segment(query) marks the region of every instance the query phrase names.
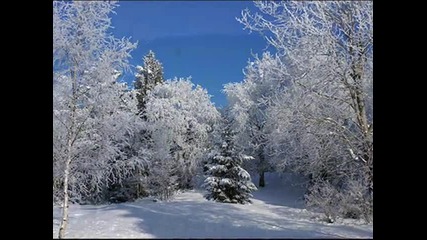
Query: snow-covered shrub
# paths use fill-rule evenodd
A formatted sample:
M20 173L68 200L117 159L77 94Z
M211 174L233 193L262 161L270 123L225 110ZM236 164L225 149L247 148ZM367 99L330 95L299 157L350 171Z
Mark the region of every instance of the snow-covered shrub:
M160 160L158 159L151 165L149 174L147 177L147 184L149 195L157 197L161 200L168 200L172 198L174 194L178 189L178 178L176 174L176 166L171 158L164 158Z
M357 219L363 218L367 222L371 222L373 213L372 209L372 195L366 190L367 188L363 182L354 180L348 180L341 189L327 181L320 181L315 182L310 186L306 195L306 201L307 207L322 211L325 215L327 222L334 222L337 217Z
M367 223L372 221L373 207L372 205L373 201L372 196L367 190L366 184L360 181L356 181L352 180L354 181L349 181L348 186L345 190L340 192L340 215L345 218L349 218L358 219L363 218Z
M112 203L116 203L133 201L140 197L146 197L149 195L148 191L148 187L147 187L142 180L136 181L136 177L132 177L122 184L115 184L111 186L108 190L108 201Z
M321 181L315 183L309 188L309 192L306 196L306 201L307 207L315 210L319 210L325 214L325 220L330 223L333 223L338 215L338 208L339 204L338 203L340 199L338 192L335 187L327 182Z

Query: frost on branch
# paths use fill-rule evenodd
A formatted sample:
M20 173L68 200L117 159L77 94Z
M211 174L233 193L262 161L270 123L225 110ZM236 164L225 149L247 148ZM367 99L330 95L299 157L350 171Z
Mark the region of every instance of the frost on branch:
M199 86L195 86L189 79L176 79L167 81L154 87L148 94L146 108L144 116L147 122L147 130L151 138L150 148L152 152L153 160L160 163L152 166L150 171L162 171L169 172L170 176L176 178L170 184L178 184L175 188L185 189L192 188L194 184L194 179L201 168L201 162L205 158L211 147L211 132L216 123L219 119L220 115L211 101L207 91ZM151 177L156 179L156 174L150 172Z
M355 184L363 189L364 203L356 201L336 201L332 203L344 208L355 203L360 209L372 205L373 179L373 17L372 2L366 1L255 1L255 5L258 9L254 12L245 9L238 20L248 30L262 33L266 40L277 51L273 58L264 57L249 64L245 72L245 82L227 85L225 89L230 101L231 112L237 124L237 130L244 140L238 142L243 149L259 148L267 155L271 165L278 171L292 170L306 175L309 180L309 192L313 193L313 198L307 198L314 203L323 201L328 202L328 191L331 190L352 196L350 185ZM354 215L362 216L361 211L352 211ZM346 215L341 211L336 211L337 214Z

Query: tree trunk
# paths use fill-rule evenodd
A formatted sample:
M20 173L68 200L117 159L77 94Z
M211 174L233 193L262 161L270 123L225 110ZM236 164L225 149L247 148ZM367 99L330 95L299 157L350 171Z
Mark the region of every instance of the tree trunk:
M357 83L355 88L351 89L353 92L352 96L354 104L354 108L356 112L356 117L358 125L362 132L364 138L363 140L364 142L362 147L364 162L367 168L367 172L369 184L369 193L373 192L373 153L372 130L373 130L372 126L368 123L366 110L364 101L362 85L363 66L364 62L362 56L363 58L363 53L359 52L358 55L361 60L353 66L353 70L352 79Z
M65 165L64 178L64 187L63 191L64 195L63 203L62 220L60 225L58 237L59 239L64 238L65 232L67 227L68 219L69 198L68 191L68 184L70 168L71 158L72 160L71 151L72 143L71 138L68 143L68 147L67 160Z
M264 172L263 170L260 174L259 183L259 187L265 187L265 185Z
M72 149L74 141L77 137L75 134L74 129L76 121L75 117L76 111L76 97L77 93L76 86L76 76L74 71L72 70L71 75L73 79L72 86L72 92L71 117L71 125L69 129L68 135L67 146L67 152L65 165L64 176L64 184L63 195L64 193L63 204L62 219L59 230L58 238L62 238L64 237L68 222L68 218L69 198L68 190L70 171L70 167L73 156L72 155Z
M141 169L138 169L137 172L137 184L136 199L139 199L141 195L142 191L141 180L142 172L141 174Z
M259 159L258 171L260 175L259 182L259 187L264 187L265 185L265 183L264 174L267 169L267 168L264 156L262 153L262 150L258 153Z

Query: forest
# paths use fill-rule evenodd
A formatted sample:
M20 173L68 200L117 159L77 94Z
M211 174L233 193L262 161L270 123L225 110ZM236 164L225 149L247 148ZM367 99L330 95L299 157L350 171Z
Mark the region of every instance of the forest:
M193 83L191 77L179 76L172 79L164 79L162 62L152 50L145 55L137 67L132 85L120 80L130 68L129 59L138 44L130 38L116 38L109 30L112 26L111 15L119 3L110 1L53 1L53 204L61 207L61 219L58 233L59 239L66 236L70 205L96 205L126 203L149 197L168 202L178 193L202 188L205 199L226 204L250 204L254 192L266 187L265 175L291 173L303 177L305 208L323 213L325 222L332 223L338 218L361 219L371 224L373 220L373 14L372 1L254 1L257 12L242 9L241 16L236 16L244 31L262 34L267 44L274 48L274 52L265 51L248 61L241 82L225 84L223 91L227 98L227 106L220 108L213 103L207 89Z

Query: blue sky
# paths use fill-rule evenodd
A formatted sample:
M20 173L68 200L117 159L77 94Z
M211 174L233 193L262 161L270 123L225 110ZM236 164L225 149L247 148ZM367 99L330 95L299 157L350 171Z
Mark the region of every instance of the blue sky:
M138 48L132 52L131 65L142 65L142 57L151 49L156 53L156 57L163 63L165 79L191 76L193 82L206 88L217 106L226 106L226 98L221 91L225 83L242 81L244 76L242 70L247 64L248 59L251 58L251 52L260 54L266 46L266 41L257 33L249 34L248 30L243 30L243 25L235 20L245 8L256 10L251 1L122 1L115 10L117 14L112 16L113 34L117 37L132 37L132 41L139 41ZM124 80L130 83L134 80L132 74L126 74Z

